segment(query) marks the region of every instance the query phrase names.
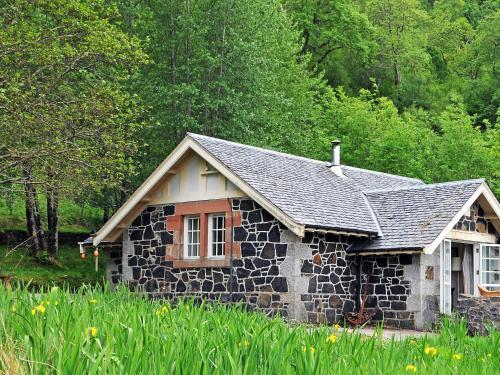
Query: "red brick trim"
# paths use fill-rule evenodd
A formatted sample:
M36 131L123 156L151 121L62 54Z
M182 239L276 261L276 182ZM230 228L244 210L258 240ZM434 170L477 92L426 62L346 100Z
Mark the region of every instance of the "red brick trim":
M167 246L166 257L167 260L174 260L174 268L197 267L219 267L213 264L226 264L229 260L231 249L231 207L230 202L226 199L213 200L177 203L175 206L175 215L169 216L167 220L167 230L173 231L173 245ZM224 213L226 218L225 258L221 259L213 259L208 256L208 215L214 213ZM184 217L188 215L199 215L201 232L200 241L200 258L179 261L183 259L184 225ZM241 215L239 211L234 211L232 214L234 227L241 225ZM233 258L240 258L240 244L237 242L233 242Z

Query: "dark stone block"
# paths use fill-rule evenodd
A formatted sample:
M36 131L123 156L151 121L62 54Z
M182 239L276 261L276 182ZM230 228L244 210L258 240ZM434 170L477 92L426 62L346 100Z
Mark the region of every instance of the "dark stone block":
M325 240L326 242L335 243L340 242L340 238L339 235L334 234L330 233L326 233L325 236Z
M163 267L157 267L153 270L152 275L154 278L158 278L163 279L165 276L165 268Z
M406 310L406 302L394 301L392 301L391 304L391 309L394 310Z
M262 209L262 218L264 222L270 222L274 221L274 217L268 212L266 210Z
M380 285L380 284L375 286L375 294L380 295L385 295L386 293L386 286L384 285Z
M355 306L354 307L354 302L350 300L347 300L344 302L343 313L346 314L353 311Z
M233 267L243 267L244 263L243 264L243 260L239 259L233 259L232 264Z
M186 286L183 281L179 280L177 283L175 290L176 292L181 293L186 291Z
M248 220L250 224L258 223L262 221L262 217L261 212L260 210L255 210L248 213L247 221Z
M225 292L226 290L225 286L222 283L218 283L214 285L213 291L216 292Z
M157 232L165 230L165 223L163 221L159 221L155 223L154 222L153 229L156 233Z
M334 308L341 308L343 304L343 302L341 298L337 295L333 295L329 297L328 303L329 307Z
M167 231L164 231L160 233L161 243L164 245L168 245L173 244L173 235Z
M242 242L241 245L241 253L242 257L246 257L255 256L256 254L256 250L253 244L248 242Z
M144 226L146 226L150 224L151 222L151 218L150 213L143 213L141 216L141 224Z
M255 208L253 200L245 199L247 200L241 200L240 203L240 210L245 211L250 211L255 209Z
M302 243L306 244L310 244L312 242L313 238L313 233L311 232L305 232L305 233L302 239Z
M237 277L241 279L243 279L249 276L251 272L251 271L242 268L238 268L236 271Z
M271 285L276 292L288 292L288 288L287 281L285 277L275 277L273 281L272 280Z
M133 241L138 241L142 240L143 232L143 230L141 229L134 229L136 230L132 230L130 234L130 240Z
M262 294L258 296L257 303L260 308L266 308L270 307L272 298L270 294Z
M215 272L214 270L213 275L213 279L215 283L222 283L223 281L223 273L219 272Z
M383 268L387 267L388 263L387 257L377 257L376 260L377 265L382 268Z
M147 258L141 257L139 259L138 257L138 261L137 265L139 266L143 266L146 265L147 262L146 259ZM149 256L149 253L146 251L147 256Z
M271 242L280 242L280 231L278 227L276 226L275 226L269 231L268 240Z
M268 273L270 275L279 275L279 267L275 265L274 265L270 267Z
M384 315L382 310L381 309L377 309L373 317L371 318L375 321L382 321L384 319Z
M391 294L396 295L405 294L406 290L407 289L403 286L399 285L394 285L390 287Z
M166 281L170 282L174 282L178 280L178 279L174 274L169 271L165 271L164 277Z
M335 293L340 294L345 294L345 292L341 284L339 283L335 285Z
M144 285L144 290L149 293L154 292L158 290L158 284L156 280L154 279L150 279L152 280L148 280Z
M336 274L332 272L331 274L330 272L330 282L333 284L337 284L340 280L340 279L337 274Z
M228 280L227 286L229 291L233 291L233 292L238 290L238 285L237 278L234 276L230 276Z
M131 225L131 227L137 227L141 225L141 216L143 215L138 215L134 220Z
M276 244L275 246L276 252L276 256L279 257L284 257L286 256L287 248L287 244Z
M209 280L205 280L202 285L202 291L205 292L211 292L213 287L213 282Z
M256 277L252 280L254 280L255 285L261 285L265 284L265 277Z
M258 258L254 258L253 263L255 267L255 268L259 269L262 268L267 267L271 264L269 260L267 260L260 258L256 257Z
M347 265L347 264L343 258L337 258L337 266L342 267L348 266Z
M200 291L201 283L199 281L195 280L194 280L190 282L191 291L196 292Z
M156 256L161 257L165 256L166 251L166 247L164 246L160 246L156 247Z
M249 270L254 270L255 268L251 259L244 259L244 267Z
M412 263L412 258L411 254L400 254L399 259L399 263L402 265L411 265Z
M253 292L255 288L254 285L253 280L251 279L247 279L244 281L245 291L248 292Z
M247 237L248 234L244 227L239 226L234 228L234 240L237 241L245 241Z
M137 266L137 257L135 256L131 256L133 257L129 257L128 262L128 266Z
M267 242L268 240L268 233L266 232L261 232L259 233L258 233L257 237L257 241L262 242Z
M163 206L163 215L165 216L169 216L174 214L175 210L175 206L173 205L165 205L167 206Z
M266 232L270 230L273 224L272 222L267 222L265 223L257 224L257 231L266 231Z
M271 259L275 258L275 255L274 244L270 243L266 243L261 253L261 257L265 259Z
M308 289L308 293L316 293L317 291L317 276L313 276L309 281Z
M145 229L143 237L144 240L150 240L154 238L154 233L151 226L149 224Z
M395 275L395 270L391 268L386 268L385 270L384 268L383 275L385 277L394 277Z
M329 282L330 279L329 276L323 275L319 275L318 278L318 282Z
M141 269L138 267L134 267L132 268L133 278L134 280L138 280L140 279Z
M311 261L309 260L304 260L302 264L301 271L301 273L313 273L313 265Z
M334 286L332 284L326 283L328 284L323 284L321 290L322 293L334 293Z
M378 300L376 296L371 295L369 296L368 296L366 300L366 305L364 305L368 308L374 308L378 306Z

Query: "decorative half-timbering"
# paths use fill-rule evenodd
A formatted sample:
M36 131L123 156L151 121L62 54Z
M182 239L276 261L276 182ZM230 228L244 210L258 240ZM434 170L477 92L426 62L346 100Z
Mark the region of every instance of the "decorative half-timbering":
M348 315L353 323L370 320L401 328L430 328L440 317L458 307L461 294L477 295L479 285L488 290L500 290L500 246L498 242L500 205L484 180L472 180L428 185L419 180L340 165L339 145L335 142L332 162L323 162L188 133L186 138L101 229L91 240L81 243L83 252L85 246L113 246L108 252L108 278L112 284L123 283L140 292L173 299L186 296L229 302L239 302L272 315L278 313L289 319L328 324L345 321Z

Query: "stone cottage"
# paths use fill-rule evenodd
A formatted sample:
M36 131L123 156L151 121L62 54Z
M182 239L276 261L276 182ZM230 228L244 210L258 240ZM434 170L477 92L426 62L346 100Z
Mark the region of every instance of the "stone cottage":
M347 313L359 310L362 301L374 321L401 328L429 328L439 315L452 313L460 293L477 294L478 286L500 291L500 204L484 180L472 180L425 185L421 180L345 166L340 163L340 144L332 142L332 162L318 161L190 133L185 138L90 241L82 245L106 248L109 256L107 275L112 283L125 283L142 292L169 297L196 296L213 300L241 301L256 309L314 323L343 321Z

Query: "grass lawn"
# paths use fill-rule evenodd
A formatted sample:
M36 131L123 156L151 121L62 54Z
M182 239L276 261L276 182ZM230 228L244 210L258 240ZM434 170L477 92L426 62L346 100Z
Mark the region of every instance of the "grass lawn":
M105 271L105 258L104 254L99 257L99 271L95 273L95 260L91 253L83 260L79 258L79 251L77 247L73 246L61 246L57 261L60 265L50 264L41 260L34 259L28 255L28 250L24 248L18 249L10 253L6 246L0 245L0 276L6 276L13 272L15 280L24 283L29 283L34 287L38 287L44 285L57 285L61 286L66 285L72 288L78 288L84 283L89 284L102 283Z
M199 306L190 301L181 301L175 307L164 301L149 299L123 289L117 291L83 288L77 293L69 293L56 288L39 295L23 290L4 291L0 285L0 373L9 369L16 373L109 374L203 374L207 373L228 374L333 374L337 373L382 374L422 373L429 374L500 374L500 332L493 332L487 337L467 337L464 323L444 323L444 328L435 336L386 341L377 336L369 337L329 327L290 326L279 318L269 319L260 313L249 313L240 307L203 304Z

